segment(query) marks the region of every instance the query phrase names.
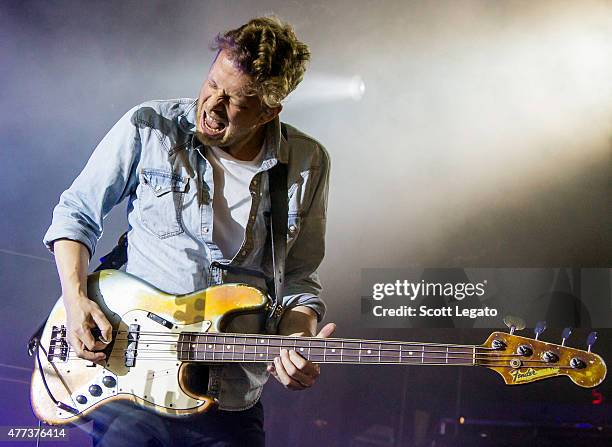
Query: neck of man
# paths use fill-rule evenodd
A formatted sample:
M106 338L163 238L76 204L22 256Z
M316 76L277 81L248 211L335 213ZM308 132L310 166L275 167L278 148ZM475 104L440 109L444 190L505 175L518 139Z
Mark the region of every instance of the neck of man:
M234 144L230 146L222 147L222 149L235 158L242 161L250 161L254 159L260 151L265 139L265 125L260 125L254 132L254 133L243 141Z

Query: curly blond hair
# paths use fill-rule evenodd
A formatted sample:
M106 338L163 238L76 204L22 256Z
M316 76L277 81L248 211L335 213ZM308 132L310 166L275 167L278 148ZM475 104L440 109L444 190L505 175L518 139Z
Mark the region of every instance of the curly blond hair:
M307 45L297 39L292 26L273 16L255 18L238 28L217 35L212 48L218 51L226 50L230 59L243 71L255 80L254 88L266 106L272 108L279 106L284 98L295 89L302 80L310 57L310 52Z

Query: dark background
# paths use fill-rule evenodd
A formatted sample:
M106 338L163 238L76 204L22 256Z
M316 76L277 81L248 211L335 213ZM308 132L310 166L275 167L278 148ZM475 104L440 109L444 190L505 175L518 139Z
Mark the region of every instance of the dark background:
M216 33L241 24L253 16L273 12L294 24L298 36L311 46L313 58L304 82L286 104L282 119L317 137L332 155L327 254L321 269L329 311L326 320L338 322L338 336L480 344L489 333L474 329L364 329L359 322L361 268L462 267L610 267L611 252L610 178L612 137L612 5L606 1L257 1L0 1L0 6L1 152L0 237L1 323L0 414L2 425L35 424L29 405L28 384L32 363L25 353L25 341L60 294L54 264L41 241L60 193L70 184L106 131L131 106L148 99L196 96L213 56L208 46ZM504 387L496 375L480 369L327 366L315 390L292 394L271 380L264 395L270 445L377 445L431 444L444 417L529 422L540 429L512 427L506 432L461 430L470 440L445 436L437 445L512 445L537 436L541 446L561 435L569 445L578 445L571 432L597 446L610 430L610 380L597 389L605 401L596 406L599 396L559 378L521 387ZM118 206L109 216L98 255L108 251L125 227L124 206ZM609 330L603 330L594 349L606 359L612 358ZM366 92L360 100L353 98L355 76L362 78ZM588 329L575 332L569 344L583 348ZM560 330L550 329L543 337L558 343ZM86 438L74 431L72 445L82 445Z

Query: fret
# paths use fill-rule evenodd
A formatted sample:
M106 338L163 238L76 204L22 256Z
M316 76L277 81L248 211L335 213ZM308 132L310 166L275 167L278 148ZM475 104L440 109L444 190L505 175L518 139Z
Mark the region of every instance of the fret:
M369 343L362 343L362 346L360 359L362 363L380 363L380 349L381 347L379 343L367 342Z
M323 361L325 364L326 360L327 343L326 341L323 341Z
M310 352L309 356L309 360L315 362L324 362L325 358L325 344L323 340L317 339L312 339L308 342L310 343L309 352Z
M267 355L268 351L268 344L266 338L260 337L262 338L256 338L253 340L256 344L255 351L255 360L260 361L266 361L270 360Z
M444 352L442 347L438 346L423 345L423 364L442 363L442 355Z
M225 360L224 351L225 336L221 335L216 335L215 338L215 342L213 345L215 361L216 360L222 361Z
M268 359L272 361L276 357L280 357L282 349L289 349L289 342L280 338L266 338L267 347L267 351L266 351Z
M445 361L446 364L450 363L449 362L448 353L449 355L448 346L446 346Z
M222 358L219 358L218 354L219 348L219 336L215 335L214 334L212 342L213 348L213 361L220 360L222 360Z
M448 347L449 353L447 364L452 365L471 365L474 357L473 355L474 347L450 346Z
M307 359L311 360L312 362L311 345L311 339L308 339L308 354Z
M235 360L235 348L236 338L234 335L228 336L226 335L224 338L224 359L227 360Z
M189 336L189 351L188 358L189 360L193 360L195 358L193 341L194 335L190 333Z
M277 339L277 344L280 345L278 349L278 354L276 355L280 356L280 352L282 349L286 349L288 351L292 350L296 350L296 338L294 337L283 337ZM276 350L274 346L273 349L272 347L274 353Z
M240 360L244 361L245 359L245 337L241 336L234 336L233 355L233 359L236 360Z
M338 362L339 359L341 359L341 349L342 343L334 340L326 340L326 360L332 362Z
M343 357L344 345L344 341L341 341L340 356L340 362L343 363Z
M387 343L381 342L381 345L379 353L379 361L382 363L400 363L401 361L402 349L401 344L395 343Z
M309 359L309 355L308 351L309 345L309 340L303 340L295 338L295 350L298 354L307 359Z
M182 345L184 337L183 333L179 334L179 338L177 344L177 358L180 362L181 361L183 360L182 351L183 347Z
M407 364L411 364L419 362L417 357L418 353L414 346L408 345L401 345L400 350L400 363Z
M359 344L359 348L358 353L359 354L358 363L361 363L361 355L362 347L362 343L360 340Z
M360 351L361 347L359 342L346 341L341 344L343 344L342 361L345 363L360 363L360 359L361 355Z
M257 345L258 339L249 339L245 336L244 360L249 361L256 361L257 359Z
M209 344L207 346L208 350L207 348L208 353L207 355L209 360L211 360L211 361L215 359L215 350L214 352L215 346L215 339L216 335L209 335L207 340Z
M211 342L211 338L212 338L209 334L204 337L206 344L202 345L202 346L204 350L204 359L207 360L213 360L214 356L214 351L212 351L214 345Z
M401 353L401 346L397 344L381 342L380 345L379 358L379 362L384 363L396 363L400 359Z
M199 334L197 334L194 336L195 340L193 346L194 354L195 361L202 360L200 353L200 343L199 345L201 335Z

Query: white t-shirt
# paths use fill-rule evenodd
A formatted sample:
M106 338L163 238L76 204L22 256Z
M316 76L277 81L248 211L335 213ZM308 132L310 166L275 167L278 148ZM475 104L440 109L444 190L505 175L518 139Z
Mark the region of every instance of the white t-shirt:
M252 203L252 198L249 188L251 181L260 168L264 152L263 147L254 159L249 161L240 161L218 147L211 147L205 154L213 169L214 188L213 205L213 242L219 247L225 259L232 259L240 248L244 240L246 227Z

